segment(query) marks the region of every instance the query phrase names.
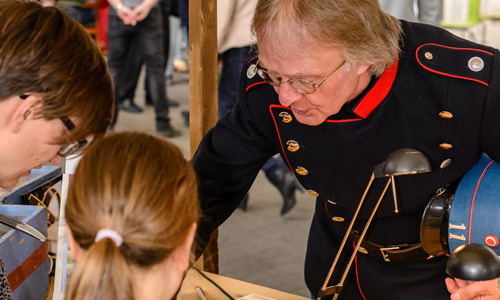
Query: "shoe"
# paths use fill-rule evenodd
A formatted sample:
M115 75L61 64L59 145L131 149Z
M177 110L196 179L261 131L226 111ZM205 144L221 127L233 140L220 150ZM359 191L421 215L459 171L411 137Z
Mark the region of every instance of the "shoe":
M169 124L165 130L157 131L157 134L164 137L169 138L171 138L176 137L181 135L181 132L178 130L174 128Z
M238 208L242 210L244 212L248 211L247 210L247 207L249 196L247 193L245 196L238 206Z
M183 111L181 111L181 116L183 117L184 123L185 126L188 127L190 126L190 115L189 111L185 110Z
M118 105L119 109L123 110L127 112L134 113L142 113L143 111L143 109L135 104L132 100L128 99L125 99Z
M188 66L186 61L182 59L174 59L173 62L173 66L176 71L183 72L187 72L188 70Z
M167 105L170 107L177 107L179 106L179 102L174 100L170 99L167 98Z
M282 216L288 213L296 204L295 189L301 189L295 177L291 171L287 168L279 169L270 175L269 178L270 182L277 187L283 199L283 205L280 213Z

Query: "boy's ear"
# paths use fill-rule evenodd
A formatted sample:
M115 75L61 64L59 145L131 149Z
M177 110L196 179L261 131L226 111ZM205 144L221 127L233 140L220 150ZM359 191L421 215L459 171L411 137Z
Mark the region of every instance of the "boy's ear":
M43 105L43 101L42 97L35 95L28 95L26 99L22 100L22 101L19 105L15 107L15 111L12 115L10 123L11 125L11 130L15 133L19 132L26 121L33 117L35 111L39 111Z

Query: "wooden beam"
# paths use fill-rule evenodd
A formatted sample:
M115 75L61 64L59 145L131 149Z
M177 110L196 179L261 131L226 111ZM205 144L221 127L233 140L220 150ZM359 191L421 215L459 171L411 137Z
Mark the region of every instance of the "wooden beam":
M190 109L190 146L191 152L193 155L202 138L208 130L214 126L217 121L217 91L218 87L217 64L217 0L191 0L189 3L189 61L190 71L189 75ZM217 229L212 235L212 237L203 256L203 270L218 274L218 247L217 243L218 233Z

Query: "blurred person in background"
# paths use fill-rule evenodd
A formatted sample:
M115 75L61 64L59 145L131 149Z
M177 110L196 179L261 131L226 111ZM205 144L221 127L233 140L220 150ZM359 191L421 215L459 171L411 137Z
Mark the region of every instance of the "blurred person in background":
M124 87L122 82L125 65L128 61L128 56L132 43L137 43L136 37L139 38L146 66L146 75L148 79L148 91L155 108L155 124L157 134L169 138L178 136L182 133L171 125L166 93L165 78L164 34L162 12L157 0L109 0L110 6L108 24L108 62L109 70L113 78L115 90L115 100L118 101ZM110 128L112 130L117 121L118 103L116 103L115 116Z
M257 55L252 47L257 43L251 32L251 21L258 0L217 0L217 14L218 46L219 59L222 67L220 74L218 94L218 117L220 118L235 106L237 99L237 92L239 79L241 71L247 60ZM280 214L285 216L296 204L295 190L304 191L289 168L286 165L280 156L270 158L262 168L268 181L274 185L279 191L283 199L283 203ZM249 195L247 194L238 207L244 211L247 210Z
M427 23L439 27L442 17L442 0L379 0L383 10L396 18L406 20L406 21Z

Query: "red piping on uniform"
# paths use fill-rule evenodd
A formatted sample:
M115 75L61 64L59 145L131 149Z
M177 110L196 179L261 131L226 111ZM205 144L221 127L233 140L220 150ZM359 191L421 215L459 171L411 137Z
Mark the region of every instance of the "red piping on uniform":
M493 56L493 53L479 49L465 48L458 48L446 46L435 44L430 43L428 44L424 44L417 48L416 53L416 58L419 64L425 69L429 71L434 73L451 77L456 78L473 81L480 83L488 87L489 87L489 84L485 82L480 80L467 77L459 76L441 72L437 71L425 66L420 60L418 56L419 49L427 45L431 45L445 48L459 50L468 50L480 52Z
M282 149L282 153L285 153L284 147L282 142L280 134L278 128L276 120L273 113L272 114L272 110L274 107L291 110L290 108L284 106L273 104L274 105L270 105L269 110L273 119L280 143ZM286 155L284 155L286 160L286 162L292 172L292 173L296 174L295 173L293 169L290 164Z
M250 85L250 86L247 87L245 91L248 92L248 91L251 87L264 83L268 83L264 81L261 82L258 82ZM255 56L250 59L249 60L248 62L250 62L256 59L259 56Z
M359 279L357 263L357 254L355 257L355 269L356 277L358 288L359 291L364 300L366 300L366 299L361 289ZM353 240L353 245L354 249L356 248L355 243Z
M328 120L327 118L326 122L333 123L341 123L348 122L359 121L363 119L361 118L357 118L355 119L336 120Z
M482 180L487 170L493 162L492 160L485 168L482 173L476 185L473 196L472 200L471 205L469 220L468 240L468 244L470 244L471 236L471 229L472 217L474 205L475 200L477 191Z
M373 88L368 92L358 105L354 111L357 115L364 119L383 101L389 92L394 82L397 73L399 60L397 58L392 65L384 71L384 72Z
M246 88L246 92L248 92L249 89L254 86L266 83L267 85L267 82L263 81L262 82L258 82L250 85Z

